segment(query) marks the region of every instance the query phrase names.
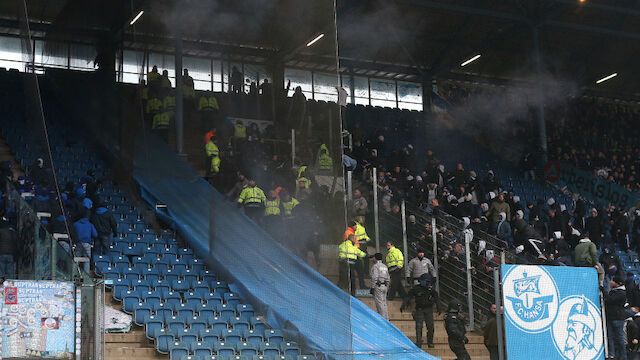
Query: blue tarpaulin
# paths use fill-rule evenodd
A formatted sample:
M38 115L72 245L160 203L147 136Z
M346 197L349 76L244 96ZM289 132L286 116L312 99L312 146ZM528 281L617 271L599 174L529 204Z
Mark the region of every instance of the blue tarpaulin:
M214 189L157 137L138 137L134 168L134 176L143 197L152 207L159 202L168 206L158 214L177 229L199 257L205 258L208 264L234 284L234 289L242 299L252 304L271 326L284 332L288 338L298 342L305 353L313 353L324 359L365 359L383 357L387 359L436 359L416 347L402 332L363 303L347 294L277 242ZM214 238L209 242L210 208L213 208Z

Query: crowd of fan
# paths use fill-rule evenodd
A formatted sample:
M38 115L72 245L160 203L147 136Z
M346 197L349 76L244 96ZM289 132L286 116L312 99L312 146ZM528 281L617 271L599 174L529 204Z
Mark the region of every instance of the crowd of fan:
M7 189L7 181L15 191L25 199L35 213L46 213L50 215L40 219L51 234L67 234L68 239L58 239L58 243L69 253L74 252L76 256L86 256L91 258L92 254L107 254L112 238L117 236L117 226L114 216L97 194L99 181L91 170L77 183L68 183L60 190L59 197L56 189L52 169L40 158L26 170L29 176L14 177L10 160L5 162L0 167L3 189ZM3 192L2 211L2 228L11 231L0 239L3 255L11 255L10 264L3 266L3 275L16 275L16 264L20 262L22 257L31 254L22 248L28 245L26 241L18 241L16 234L18 209L15 202L10 203L7 198L8 194ZM90 262L84 262L83 266L86 273L90 272Z
M592 172L598 176L620 184L630 191L640 191L640 175L638 171L640 163L640 108L636 105L631 105L623 103L612 103L594 99L577 99L560 111L550 112L550 129L548 137L549 158L569 163L579 168Z
M354 149L349 155L358 164L351 167L362 184L361 188L354 190L350 213L360 215L370 212L371 194L362 194L364 189L372 189L371 171L374 167L378 170L377 181L380 198L381 212L395 214L399 213L399 204L403 199L430 214L441 211L461 219L476 233L486 233L495 235L511 249L529 254L540 260L573 264L573 250L582 238L589 237L597 245L601 247L615 243L622 249L640 250L640 212L631 212L611 206L604 208L589 208L588 204L576 197L570 207L558 203L552 198L545 200L540 198L534 203L522 203L518 195L503 185L491 170L484 179L478 178L476 172L466 170L461 162L455 169L447 171L431 150L427 151L424 161L417 161L412 145L406 144L402 149L388 150L381 135L374 139L356 139ZM409 217L409 228L415 227L413 218ZM424 166L415 169L420 162ZM386 157L379 154L391 154Z

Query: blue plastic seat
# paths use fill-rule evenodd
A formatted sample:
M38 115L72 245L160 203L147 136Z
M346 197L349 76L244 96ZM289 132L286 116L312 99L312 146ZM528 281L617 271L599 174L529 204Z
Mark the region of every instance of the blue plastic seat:
M189 349L188 345L181 342L176 341L171 344L169 344L169 348L170 360L177 360L189 355Z
M249 320L251 327L254 331L255 332L264 335L264 334L267 329L267 327L260 317L253 317L249 319Z
M269 343L276 344L282 343L284 341L284 337L280 331L278 330L272 329L268 329L270 330L265 330L264 335L264 337Z
M315 356L311 355L298 355L296 360L315 360L316 358Z
M254 310L252 306L248 304L239 304L236 309L237 313L240 317L248 319L254 316L255 314Z
M228 329L228 325L226 320L218 317L213 317L215 318L210 318L207 320L210 327L213 331L218 331L218 332L222 331L226 331Z
M193 292L187 292L189 293L185 293L183 297L186 303L198 307L203 304L203 297L199 293Z
M170 320L165 320L167 324L167 327L171 333L175 336L177 336L181 334L185 328L186 326L185 322L183 319L176 316L173 316Z
M203 357L209 357L212 355L213 351L213 342L199 341L192 344L191 343L191 347L190 351L196 356Z
M254 344L246 342L240 342L236 344L236 350L240 355L245 356L250 356L257 355L258 353L258 346Z
M242 341L243 332L240 330L232 329L228 329L220 333L220 335L225 339L225 342L232 344L234 344Z
M137 280L133 280L131 283L131 287L136 290L140 292L141 295L151 290L151 286L150 282L145 279L139 279Z
M300 353L299 346L294 342L283 342L281 343L280 344L281 350L281 354L285 355L286 356L293 356L297 357Z
M138 280L140 279L140 275L138 271L135 269L130 267L126 269L125 269L123 273L121 273L124 277L125 278L131 280Z
M266 356L270 356L275 358L280 356L280 348L278 344L274 344L267 342L265 342L261 344L260 343L259 352Z
M162 302L160 294L161 293L156 290L151 290L140 294L142 295L141 296L145 301L145 303L151 307L153 309L154 309Z
M236 316L235 310L236 309L226 304L219 304L217 305L216 306L216 311L220 317L227 317L232 318Z
M246 331L250 329L250 325L248 321L243 319L239 317L237 317L229 320L229 325L234 329L242 331Z
M118 270L114 267L111 267L111 266L104 269L103 270L103 275L105 278L110 280L114 280L114 281L120 277L120 274Z
M154 339L157 331L164 328L163 327L163 319L160 318L154 315L150 315L152 316L147 317L145 325L145 334L148 339Z
M152 313L152 309L149 305L145 303L145 305L137 307L134 312L134 322L138 325L144 325L149 317L150 317Z
M188 318L186 322L190 329L194 330L199 333L201 331L206 329L207 325L206 318L201 318L197 316L192 316L194 317Z
M190 289L190 285L189 282L182 280L173 280L171 283L171 288L175 291L187 291Z
M219 331L215 331L212 329L205 329L199 331L199 337L202 341L203 342L208 344L217 343L220 339L220 333Z
M120 301L122 301L123 297L122 298L123 293L129 290L130 290L130 281L126 279L122 279L118 278L118 279L113 280L112 289L112 295L113 299Z
M228 292L224 294L224 300L227 305L234 309L240 304L240 299L236 296L238 295Z
M177 337L180 341L181 342L191 348L191 344L196 343L198 340L198 332L194 330L187 328L185 328Z
M214 350L218 355L223 356L228 358L229 357L235 355L235 347L223 341L220 342L214 344Z
M262 333L258 333L253 330L245 330L243 336L243 337L246 341L246 342L255 344L259 345L260 344L264 341L263 338Z
M213 304L217 306L218 304L222 304L223 300L221 294L219 293L215 293L211 292L209 293L204 295L204 299L202 299L208 303L206 304Z
M175 340L173 336L162 329L161 328L159 334L155 339L156 349L159 353L164 354L169 354L169 346L174 343Z

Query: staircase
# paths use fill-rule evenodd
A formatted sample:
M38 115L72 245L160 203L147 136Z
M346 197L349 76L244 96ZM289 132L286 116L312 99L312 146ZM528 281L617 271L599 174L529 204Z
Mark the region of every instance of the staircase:
M449 348L447 336L444 325L443 315L434 314L434 342L435 348L428 348L426 344L426 328L423 328L423 342L425 343L422 348L426 352L443 360L452 360L457 358ZM415 322L411 316L412 309L400 313L401 300L392 300L388 302L390 321L406 335L410 339L414 342L416 341L415 328ZM483 342L483 336L479 331L466 334L470 342L465 347L473 360L488 360L489 356L488 352ZM358 297L358 299L370 307L375 310L375 305L372 297Z
M131 331L124 333L107 333L105 336L105 360L112 360L134 359L139 360L157 360L161 359L166 360L168 356L159 354L155 349L153 341L147 339L144 328L132 323ZM110 306L118 310L121 310L121 303L113 301L110 290L105 293L105 305Z

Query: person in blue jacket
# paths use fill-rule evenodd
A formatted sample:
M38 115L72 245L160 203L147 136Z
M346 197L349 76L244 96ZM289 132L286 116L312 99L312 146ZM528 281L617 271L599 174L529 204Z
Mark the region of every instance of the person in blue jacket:
M77 240L84 251L83 254L84 255L91 259L91 255L93 240L97 238L98 234L96 229L94 225L90 222L88 218L90 213L88 209L85 209L82 213L79 220L75 221L73 225L75 232L76 232ZM82 264L85 272L89 275L90 267L90 260Z

